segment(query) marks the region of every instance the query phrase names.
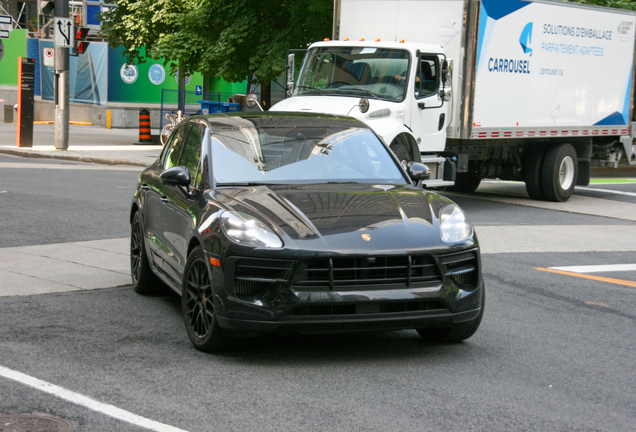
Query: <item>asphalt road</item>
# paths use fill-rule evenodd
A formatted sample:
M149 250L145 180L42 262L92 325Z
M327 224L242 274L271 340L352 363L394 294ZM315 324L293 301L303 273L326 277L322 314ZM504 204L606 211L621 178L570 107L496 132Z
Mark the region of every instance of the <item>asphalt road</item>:
M71 421L78 431L139 431L148 430L225 431L442 431L578 430L633 431L636 423L636 352L636 272L633 267L546 271L556 267L636 264L636 245L631 238L636 222L624 218L593 216L579 210L561 211L507 202L518 193L519 185L503 185L505 193L452 194L474 223L484 248L489 245L482 255L487 292L486 315L477 334L464 343L448 345L424 344L415 331L327 336L263 337L242 340L233 350L222 355L206 355L191 348L182 322L178 297L170 295L147 297L134 294L129 286L74 292L0 298L0 414L45 413ZM124 237L128 235L128 208L138 170L0 156L0 247ZM636 183L595 185L575 192L598 209L610 211L614 206L636 206ZM134 424L117 419L117 408L143 418ZM26 384L24 375L44 381L43 390ZM56 396L43 391L52 384L63 388ZM88 407L80 397L87 397L103 405ZM5 376L20 372L22 380Z

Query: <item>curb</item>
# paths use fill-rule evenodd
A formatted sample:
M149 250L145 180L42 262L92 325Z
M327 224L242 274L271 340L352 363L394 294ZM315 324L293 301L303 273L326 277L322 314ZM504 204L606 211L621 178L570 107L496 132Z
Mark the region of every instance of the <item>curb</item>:
M147 167L149 164L123 159L110 159L95 157L66 154L53 154L41 153L27 152L0 148L0 154L6 154L28 158L39 158L54 159L72 161L101 164L104 165L130 165L134 166Z

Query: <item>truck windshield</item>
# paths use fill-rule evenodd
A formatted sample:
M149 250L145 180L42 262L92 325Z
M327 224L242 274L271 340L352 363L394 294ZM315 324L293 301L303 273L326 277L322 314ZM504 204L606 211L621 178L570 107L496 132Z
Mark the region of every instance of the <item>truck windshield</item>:
M322 47L310 50L299 73L295 95L331 95L375 98L401 102L405 97L410 57L408 50L367 47Z

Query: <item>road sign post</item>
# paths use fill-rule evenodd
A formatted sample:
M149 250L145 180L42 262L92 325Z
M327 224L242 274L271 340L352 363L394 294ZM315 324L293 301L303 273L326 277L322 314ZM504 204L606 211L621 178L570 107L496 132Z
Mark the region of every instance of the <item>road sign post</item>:
M55 148L61 150L67 150L69 138L69 50L74 44L74 33L73 24L69 17L69 0L55 0L55 16L54 20L55 34L55 93L54 97L55 101Z

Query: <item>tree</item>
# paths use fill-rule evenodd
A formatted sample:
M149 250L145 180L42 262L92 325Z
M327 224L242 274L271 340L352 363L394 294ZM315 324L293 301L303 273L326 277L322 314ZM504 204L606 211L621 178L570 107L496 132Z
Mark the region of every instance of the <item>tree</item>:
M631 10L636 10L636 0L570 0L570 1L578 3L609 7Z
M103 14L104 24L102 28L112 46L124 45L127 62L131 64L145 62L140 49L145 46L145 55L154 59L164 58L168 68L173 74L182 62L185 70L218 77L230 82L241 82L254 73L263 88L263 101L265 106L270 107L267 95L270 80L280 75L285 68L285 54L288 49L307 47L309 43L331 36L333 0L116 0L117 7Z

